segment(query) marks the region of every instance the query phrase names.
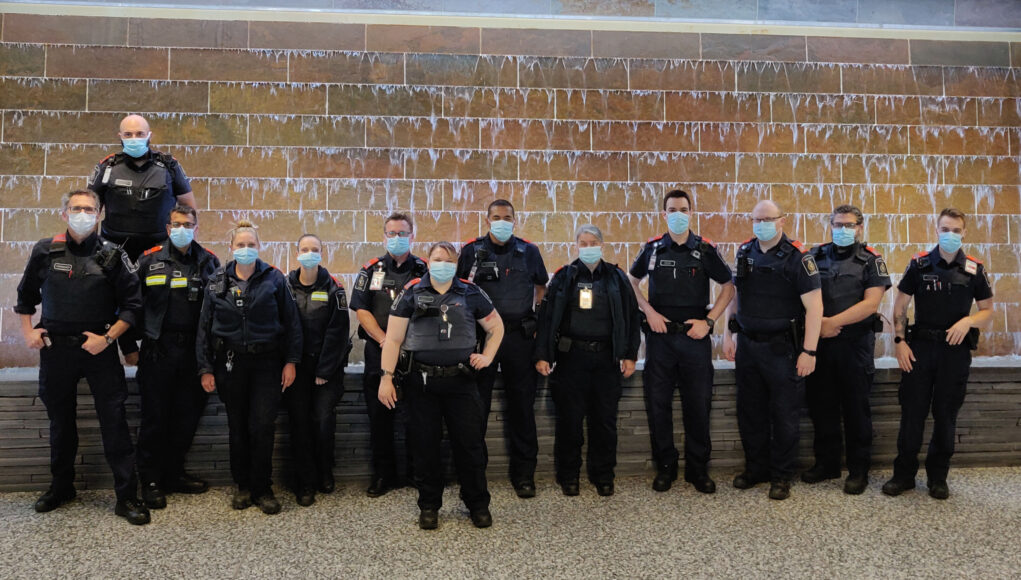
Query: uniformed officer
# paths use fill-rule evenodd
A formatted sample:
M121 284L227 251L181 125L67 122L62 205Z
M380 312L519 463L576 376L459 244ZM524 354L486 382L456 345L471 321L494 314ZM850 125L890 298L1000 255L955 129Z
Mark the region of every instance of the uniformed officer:
M664 196L662 216L667 220L668 232L648 241L632 265L629 275L639 306L645 316L646 360L643 376L646 406L653 457L658 472L651 485L655 491L668 491L677 476L678 451L674 445L673 414L672 402L675 389L680 383L685 437L685 480L702 493L715 493L716 485L707 472L711 449L710 422L713 376L711 332L735 293L730 268L720 256L713 242L689 230L693 202L690 193L674 189ZM710 309L710 279L721 285L714 303ZM649 276L649 299L640 294L639 282Z
M412 442L415 479L419 492L420 524L421 529L435 529L438 525L438 511L441 506L444 482L440 451L444 421L450 438L462 498L476 527L483 528L492 525L485 471L486 457L483 429L483 407L472 369L479 370L491 365L500 345L504 331L500 316L485 293L472 283L455 279L457 251L449 242L434 243L428 254L430 272L421 279L415 279L407 283L391 309L382 355L382 373L377 399L389 409L393 409L399 400L394 385L394 372L402 373L401 385L410 416L409 436ZM477 343L476 324L486 332L484 352L475 352ZM406 362L398 368L400 349L405 351Z
M603 235L594 225L583 225L575 232L579 258L555 273L541 306L534 358L539 373L550 378L557 413L554 450L556 477L565 495L578 496L584 421L588 422L587 472L600 497L614 494L614 469L616 461L618 403L622 393L621 379L630 377L634 372L640 341L640 316L635 295L626 275L618 266L602 261Z
M380 358L391 307L396 296L409 280L424 276L428 269L426 262L410 253L410 245L414 238L412 216L402 213L393 213L384 220L383 232L387 254L371 260L360 269L351 297L350 307L356 314L359 324L358 336L364 339L364 358L363 391L369 419L373 475L366 493L369 497L380 497L398 485L394 436L395 411L382 405L377 398L380 380ZM412 463L409 456L407 463L410 468Z
M217 390L226 407L228 422L231 473L238 488L232 499L233 509L244 509L255 503L266 514L276 514L282 509L271 488L272 459L275 429L274 423L280 406L282 392L294 382L297 364L302 359L302 331L300 315L284 274L258 258L260 242L252 222L240 220L231 232L230 245L234 259L216 271L205 291L196 342L198 369L203 389L208 393Z
M728 360L736 361L737 403L738 424L745 456L745 470L732 481L735 488L748 489L761 482L770 481L769 497L778 500L787 499L796 464L799 436L799 415L804 389L804 378L814 371L823 306L819 272L814 259L800 243L787 237L783 231L785 219L779 207L769 199L757 203L752 212L754 237L741 245L737 252L735 279L738 298L727 307L728 325L725 335L724 352Z
M344 369L350 349L349 329L350 325L346 295L343 285L320 264L322 257L322 242L318 235L307 233L300 237L297 244L299 268L289 272L288 281L297 302L302 324L304 353L293 384L285 393L283 399L289 413L297 503L305 507L315 502L315 489L329 494L335 489L333 472L336 424L336 406L343 393Z
M148 508L159 509L166 506L165 492L202 493L208 489L207 483L184 472L184 461L208 398L200 383L196 360L195 341L205 288L220 263L217 257L193 239L198 226L196 209L180 204L171 211L167 225L168 243L148 249L138 261L138 277L141 283L143 302L137 333L142 335L142 348L136 377L140 388L142 417L138 438L138 467L142 485L142 497Z
M122 152L106 156L93 170L88 180L88 189L97 193L106 210L106 216L102 223L102 233L104 238L121 245L133 261L143 252L167 239L165 225L168 221L170 211L176 204L197 207L190 183L179 163L171 155L151 149L151 133L148 122L140 115L128 115L121 121L118 135L122 144Z
M824 309L815 371L806 378L806 401L814 429L815 465L801 474L802 481L809 484L840 477L842 444L840 425L842 415L848 474L844 484L844 493L861 494L867 486L871 461L872 427L869 396L873 385L875 341L875 333L882 330L882 322L876 313L884 293L891 285L885 261L874 249L862 242L863 216L860 209L851 205L841 205L834 210L830 219L832 242L818 246L811 251L820 273Z
M491 408L492 392L498 367L503 378L505 398L504 425L508 445L510 479L519 498L535 497L534 474L537 460L538 446L534 407L536 395L537 376L531 359L537 325L533 306L542 300L549 277L537 246L513 234L515 217L513 205L508 200L498 199L488 205L487 217L490 228L489 234L468 241L462 249L458 262L458 276L476 284L489 295L504 323L505 335L495 362L478 373L478 381L484 407L484 434Z
M956 419L966 393L971 361L971 350L977 349L979 329L988 325L992 314L992 292L982 262L960 250L966 230L966 215L958 209L946 208L940 213L937 223L938 246L929 251L919 253L913 258L900 282L894 307L896 355L903 374L898 394L901 407L901 418L893 477L881 488L884 494L895 496L915 487L915 479L925 423L931 406L933 421L933 430L926 457L927 486L930 497L943 500L949 497L947 478L950 459L954 452ZM914 298L915 324L908 326L907 307ZM970 314L973 300L977 306L977 313Z
M36 512L49 512L75 497L74 479L78 440L76 419L77 383L82 376L88 381L95 403L106 458L113 472L117 501L114 513L137 525L149 523L151 514L137 498L134 452L125 415L126 380L116 347L110 345L135 323L135 313L141 305L138 282L123 252L98 236L95 226L102 206L97 195L90 191L75 191L63 195L61 217L69 225L65 233L41 240L34 246L18 289L15 310L20 316L22 333L27 345L40 351L39 394L50 420L51 486L35 503ZM33 327L32 318L41 302L43 311L39 323Z

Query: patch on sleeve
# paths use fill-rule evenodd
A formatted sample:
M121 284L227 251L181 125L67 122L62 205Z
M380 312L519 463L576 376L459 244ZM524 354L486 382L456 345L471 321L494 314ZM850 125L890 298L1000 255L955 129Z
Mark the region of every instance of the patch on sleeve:
M876 259L876 266L877 272L879 276L889 276L888 268L886 263L884 259L880 258Z
M338 306L338 310L344 310L348 308L348 305L346 293L342 290L337 293Z
M811 254L803 254L802 263L806 271L809 276L814 276L819 274L818 268L816 263L814 259Z
M368 280L368 276L364 271L359 273L355 283L355 290L360 291L364 291L366 287Z
M90 186L94 185L99 176L100 170L100 166L96 165L93 169L88 178L88 185Z

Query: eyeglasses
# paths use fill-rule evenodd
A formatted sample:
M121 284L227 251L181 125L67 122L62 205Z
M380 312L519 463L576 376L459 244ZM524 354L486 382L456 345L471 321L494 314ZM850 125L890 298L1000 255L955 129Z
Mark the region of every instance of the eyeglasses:
M862 224L856 223L831 223L831 226L835 229L852 229Z
M182 227L186 229L194 229L197 225L196 223L188 222L170 222L171 228L180 228Z
M406 238L411 236L413 232L403 231L388 231L384 233L385 237L389 238L393 238L397 237Z
M91 206L70 206L67 211L74 214L81 213L85 213L90 215L94 215L98 213L98 208Z
M152 133L148 131L127 131L125 132L119 132L119 135L123 138L127 139L134 138L146 138Z
M754 218L752 218L753 224L756 224L766 222L774 222L782 218L784 216L775 216L777 217Z

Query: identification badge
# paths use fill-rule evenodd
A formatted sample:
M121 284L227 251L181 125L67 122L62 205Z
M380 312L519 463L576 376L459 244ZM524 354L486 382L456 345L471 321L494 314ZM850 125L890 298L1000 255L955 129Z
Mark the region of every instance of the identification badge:
M378 271L373 272L370 284L369 291L377 291L382 289L385 276L385 272L381 270L376 270Z
M447 341L451 339L452 324L449 323L447 315L448 305L444 304L440 306L441 315L441 319L438 326L438 340L443 341Z
M587 310L592 309L593 303L593 292L591 288L581 288L579 294L579 305L580 309Z
M188 279L183 277L176 278L172 278L170 282L170 286L172 289L181 288L186 288L188 285Z
M966 273L974 275L977 274L977 263L969 259L966 261L964 269Z
M146 286L154 286L165 285L167 280L167 275L151 275L146 277Z
M328 301L328 293L324 291L316 291L311 294L311 301L319 301L324 302Z

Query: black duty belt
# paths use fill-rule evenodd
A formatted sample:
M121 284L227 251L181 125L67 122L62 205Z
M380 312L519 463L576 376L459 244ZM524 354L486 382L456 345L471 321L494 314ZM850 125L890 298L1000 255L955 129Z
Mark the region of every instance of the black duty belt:
M181 331L165 331L167 330L161 332L159 340L162 341L172 342L178 344L194 343L196 339L197 330Z
M411 365L412 372L423 373L427 376L432 377L451 377L463 375L471 375L472 371L471 366L463 362L456 365L442 366L444 365L428 365L416 362Z
M72 347L81 347L86 341L87 337L82 334L74 335L56 335L48 334L45 336L49 339L51 346Z
M692 328L692 324L672 321L668 321L666 324L667 334L686 334Z
M570 337L560 337L557 346L559 352L581 351L588 352L600 352L610 348L611 342L607 340L583 340Z
M946 330L943 330L935 328L922 328L915 326L910 329L911 338L915 340L946 341Z
M278 351L280 346L274 343L261 343L245 345L233 345L217 340L216 350L233 352L236 354L263 354Z
M790 337L790 330L785 330L774 332L754 332L748 331L742 328L740 333L750 340L757 342L769 342L776 341Z

